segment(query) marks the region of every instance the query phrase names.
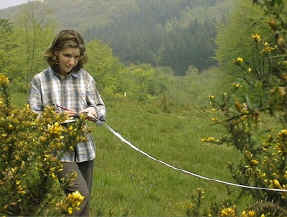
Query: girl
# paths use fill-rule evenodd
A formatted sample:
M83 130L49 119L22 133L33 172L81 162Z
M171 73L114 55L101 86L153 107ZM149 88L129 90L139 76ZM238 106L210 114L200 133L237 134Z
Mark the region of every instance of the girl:
M34 76L31 82L31 87L29 101L30 106L33 111L40 113L44 110L45 106L57 105L61 112L65 112L72 116L83 111L88 111L93 114L99 124L105 120L105 106L101 97L96 88L94 79L87 71L83 69L83 65L87 62L87 58L85 46L83 38L78 32L71 30L62 30L56 37L49 48L45 53L45 57L49 67ZM66 194L79 191L85 198L81 205L79 210L72 214L78 216L89 216L89 207L88 205L92 186L93 176L93 167L95 156L95 150L93 138L88 134L87 141L76 145L73 151L65 153L61 159L63 163L63 171L59 174L59 178L64 177L73 172L77 173L76 179L65 189ZM60 108L66 108L63 110Z

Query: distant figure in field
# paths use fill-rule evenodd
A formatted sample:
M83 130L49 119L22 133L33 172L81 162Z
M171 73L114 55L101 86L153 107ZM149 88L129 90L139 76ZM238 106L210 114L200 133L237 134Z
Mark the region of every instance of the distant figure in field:
M57 105L61 112L66 112L70 117L83 111L88 111L93 114L98 123L103 123L105 120L106 109L103 101L96 88L94 79L88 72L83 69L83 65L87 62L87 58L85 46L83 38L78 32L71 30L62 30L55 38L51 45L45 53L45 57L50 67L35 75L31 82L31 87L29 101L30 106L32 110L38 113L42 112L46 106L52 106ZM95 145L91 135L87 135L87 141L77 144L72 151L64 153L63 157L60 159L63 164L63 171L58 176L59 179L66 176L72 172L76 172L77 176L70 186L64 189L67 194L72 192L79 191L85 198L77 212L72 213L73 216L89 216L89 203L93 179L93 168L95 156Z

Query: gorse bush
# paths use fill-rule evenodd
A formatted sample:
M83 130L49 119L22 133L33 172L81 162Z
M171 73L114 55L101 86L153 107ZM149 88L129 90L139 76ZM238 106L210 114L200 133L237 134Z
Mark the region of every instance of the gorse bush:
M210 96L210 103L214 110L218 111L218 117L213 119L216 123L224 126L227 133L220 138L208 139L203 139L203 141L219 144L228 144L233 146L242 153L242 160L238 165L230 164L229 167L233 177L237 183L244 185L287 190L287 107L286 103L287 97L287 72L286 74L287 64L286 60L287 54L286 36L287 28L286 6L284 1L277 0L269 1L253 1L264 9L264 16L269 26L269 33L274 37L265 37L255 32L250 36L249 40L253 42L255 52L250 59L245 59L239 56L232 61L240 69L237 75L237 81L232 84L230 90L225 92L222 96ZM287 192L264 191L250 190L243 190L241 195L246 194L250 195L254 200L258 202L242 212L240 216L286 216L287 212ZM239 216L238 211L231 203L213 213L213 215L226 216Z
M19 216L54 215L59 216L65 213L72 214L74 210L78 208L83 198L78 192L66 196L62 190L62 185L68 185L74 175L59 182L57 174L62 168L60 161L58 160L64 152L70 149L79 142L83 141L86 138L78 135L84 135L85 131L85 123L84 118L80 118L77 122L66 126L60 124L68 118L63 114L59 114L52 108L46 108L44 112L39 115L32 112L28 105L22 108L16 108L11 105L8 91L9 81L6 76L0 74L0 91L1 95L0 102L0 142L1 146L0 151L0 193L1 197L0 204L0 215L9 216Z

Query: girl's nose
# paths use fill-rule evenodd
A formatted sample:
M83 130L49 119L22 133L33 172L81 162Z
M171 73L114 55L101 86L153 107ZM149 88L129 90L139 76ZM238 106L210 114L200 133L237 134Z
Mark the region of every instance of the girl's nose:
M76 64L76 59L72 57L71 59L70 57L69 64L75 65L73 64Z

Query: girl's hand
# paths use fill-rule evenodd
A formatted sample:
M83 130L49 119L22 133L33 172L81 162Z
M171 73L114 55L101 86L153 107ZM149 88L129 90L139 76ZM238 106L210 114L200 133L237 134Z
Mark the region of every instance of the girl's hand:
M73 117L77 116L77 113L73 111L69 110L65 110L64 113L65 114L69 116L69 117Z
M86 115L88 120L93 121L97 121L98 117L97 118L97 113L95 109L96 108L90 107L88 108L87 108L82 111L81 112L81 113Z

